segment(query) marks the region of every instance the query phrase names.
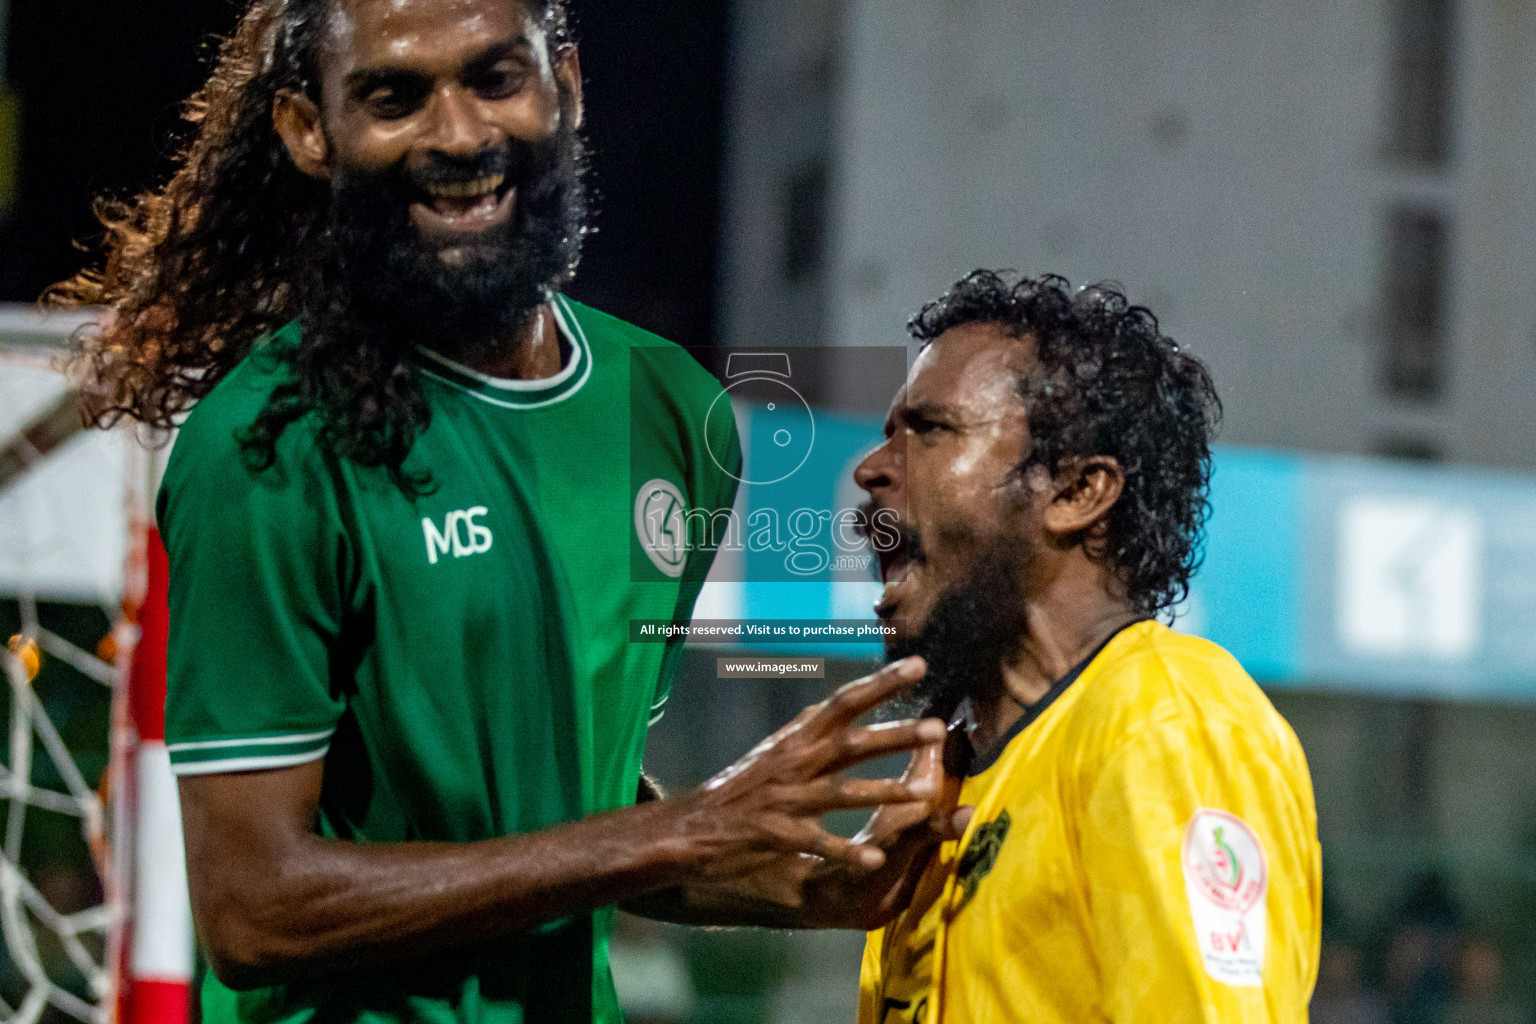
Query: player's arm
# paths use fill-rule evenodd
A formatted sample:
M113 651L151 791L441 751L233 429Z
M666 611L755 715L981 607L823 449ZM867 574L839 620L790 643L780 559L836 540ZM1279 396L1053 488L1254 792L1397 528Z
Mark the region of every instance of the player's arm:
M1175 723L1152 724L1121 745L1088 786L1082 810L1080 848L1099 962L1102 966L1106 1015L1118 1024L1168 1021L1237 1024L1272 1020L1272 1006L1290 1006L1303 1015L1312 980L1296 969L1307 942L1283 911L1307 894L1310 879L1306 838L1284 827L1289 782L1267 756L1239 744L1219 742ZM1210 869L1203 885L1198 865L1186 868L1185 845L1196 817L1225 825L1224 846L1203 835L1188 859Z
M802 928L820 927L869 928L889 919L904 905L931 851L944 839L959 837L952 820L958 783L945 787L938 743L916 753L904 781L930 783L933 795L921 800L889 804L880 808L854 842L880 847L887 857L879 869L862 867L842 859L806 855L771 857L756 871L727 878L698 879L656 891L624 904L627 911L660 920L697 925L753 925ZM714 498L703 507L723 510L732 508L741 471L741 449L732 417L712 421L718 432L705 447L711 453L724 453L723 462L703 458L697 468L703 478L714 481ZM687 623L714 555L700 547L691 554L673 620ZM657 684L656 707L664 701L683 649L680 641L670 647ZM636 801L641 804L660 798L659 789L642 777Z
M941 842L961 836L972 808L957 808L958 780L944 775L941 743L930 744L915 752L902 781L930 794L921 800L881 805L852 842L878 847L886 857L877 869L853 862L807 854L775 857L753 872L719 879L696 879L648 894L623 906L629 912L676 923L711 926L750 925L783 928L836 928L871 930L890 920L905 906L929 858ZM642 804L661 798L654 782L642 777L638 797Z
M926 792L923 780L839 780L837 772L861 761L933 743L944 731L937 719L858 727L855 719L910 685L924 671L920 659L910 659L845 687L798 717L705 785L682 796L603 814L544 831L467 844L424 843L358 844L323 838L314 832L324 767L322 760L276 770L182 776L180 788L192 902L198 930L216 975L233 988L246 988L385 964L464 945L664 889L722 881L803 855L875 869L886 859L879 847L826 833L819 819L830 810L919 801Z

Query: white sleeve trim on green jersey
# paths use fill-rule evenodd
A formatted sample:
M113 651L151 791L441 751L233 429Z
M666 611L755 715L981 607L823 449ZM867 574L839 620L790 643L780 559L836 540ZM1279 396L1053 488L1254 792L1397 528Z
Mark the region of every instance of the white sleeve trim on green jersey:
M311 762L322 758L329 752L329 742L315 750L301 753L261 756L236 757L171 764L174 774L181 776L242 772L292 766Z
M289 734L248 738L236 738L202 741L191 741L168 744L167 748L170 753L198 750L208 750L221 748L301 743L316 740L325 740L334 734L336 729L332 728L309 733Z
M665 712L665 706L671 693L664 695L657 701L651 707L652 714L648 721L648 727L653 726L660 721Z
M179 775L188 775L255 770L300 764L323 757L327 753L335 728L311 732L175 742L167 745L173 771Z

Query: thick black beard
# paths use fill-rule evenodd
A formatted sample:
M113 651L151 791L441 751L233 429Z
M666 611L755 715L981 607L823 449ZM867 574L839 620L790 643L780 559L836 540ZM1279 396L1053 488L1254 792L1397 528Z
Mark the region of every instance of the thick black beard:
M440 160L412 176L398 169L370 176L340 168L335 179L326 230L317 239L316 265L326 293L303 303L306 330L336 328L346 333L365 333L398 347L422 342L450 357L463 358L504 343L529 325L539 306L574 277L588 223L585 145L567 117L550 141L535 147L514 142L466 161ZM453 266L443 262L436 247L419 234L410 218L409 205L423 179L467 181L488 173L503 172L518 190L513 216L464 248L468 258Z
M913 655L923 655L928 665L926 676L891 706L898 718L907 716L951 718L964 698L999 693L1003 687L1003 668L1017 656L1027 629L1020 552L992 552L963 580L940 595L922 631L886 647L890 661Z

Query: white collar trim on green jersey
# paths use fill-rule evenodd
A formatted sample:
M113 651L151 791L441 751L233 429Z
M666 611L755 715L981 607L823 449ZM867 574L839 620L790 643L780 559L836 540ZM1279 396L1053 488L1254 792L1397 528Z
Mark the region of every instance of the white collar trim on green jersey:
M550 304L558 329L570 345L571 356L566 366L553 376L534 380L522 380L494 377L465 366L423 346L417 346L418 353L443 372L425 366L421 368L423 374L490 404L510 409L537 409L564 401L579 391L590 377L593 363L592 350L583 328L564 295L555 294Z

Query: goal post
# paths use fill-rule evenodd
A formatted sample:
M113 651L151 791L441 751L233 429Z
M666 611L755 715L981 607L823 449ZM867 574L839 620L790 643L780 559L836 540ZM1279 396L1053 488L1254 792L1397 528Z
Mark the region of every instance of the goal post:
M68 335L89 317L45 315L29 307L0 307L0 598L16 603L20 629L1 651L10 700L8 740L0 776L5 841L0 846L0 954L10 965L0 976L22 979L0 994L0 1024L35 1024L50 1009L87 1024L186 1024L189 1018L194 952L178 801L163 737L167 624L165 554L153 526L152 504L165 449L144 445L134 430L84 431L77 401L59 368ZM101 698L110 704L106 767L97 779L85 776L50 715L51 695L43 686L55 661L102 685ZM43 886L32 883L35 828L56 837L56 816L75 818L99 877L101 902L65 912L55 908ZM111 632L94 651L55 633L38 610L52 602L101 607L111 621Z
M189 1018L190 988L194 951L179 804L165 739L166 652L168 633L168 562L157 529L142 523L137 531L145 566L145 588L137 609L138 634L128 668L120 738L114 745L123 755L113 758L123 786L124 842L119 849L120 875L131 881L118 973L122 980L118 1019L124 1024L184 1024Z

